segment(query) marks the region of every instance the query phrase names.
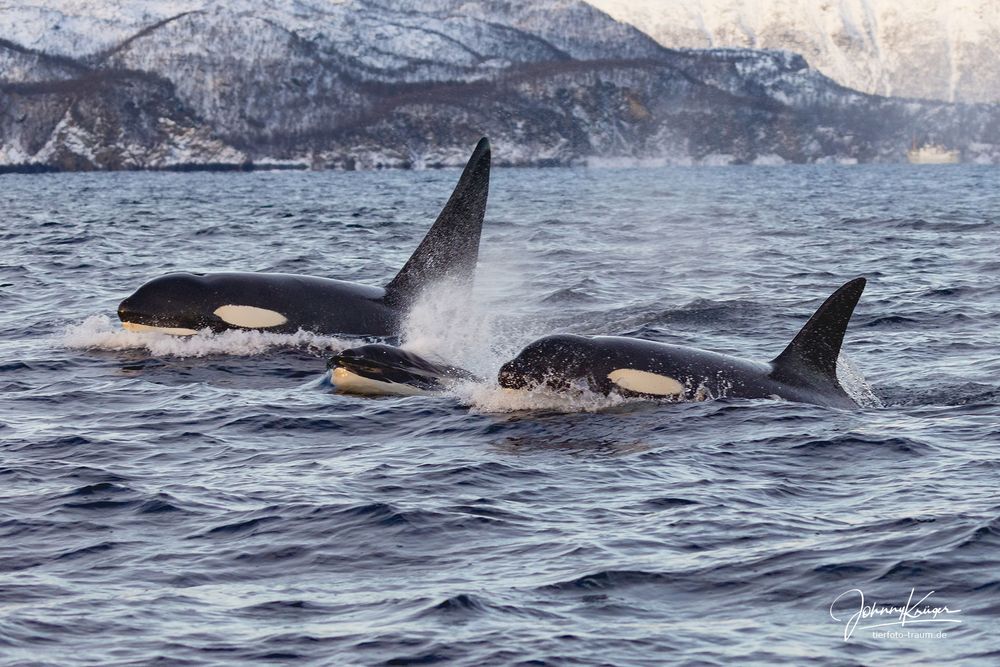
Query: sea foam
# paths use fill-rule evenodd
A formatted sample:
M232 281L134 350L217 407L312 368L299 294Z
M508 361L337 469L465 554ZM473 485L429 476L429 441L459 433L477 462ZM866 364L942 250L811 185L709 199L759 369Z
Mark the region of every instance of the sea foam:
M92 315L80 323L66 328L61 337L63 347L74 349L124 350L143 349L156 356L199 357L214 355L252 356L277 348L305 348L319 352L335 353L359 343L348 339L320 335L300 330L293 334L281 334L256 331L228 330L217 334L205 329L192 336L176 336L158 333L133 333L122 329L106 315Z

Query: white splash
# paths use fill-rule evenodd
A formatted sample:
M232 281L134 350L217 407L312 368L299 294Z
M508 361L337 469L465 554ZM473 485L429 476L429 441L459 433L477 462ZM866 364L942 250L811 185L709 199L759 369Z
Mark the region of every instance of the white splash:
M488 345L492 332L493 315L474 302L468 289L452 283L440 283L424 290L405 317L400 338L402 348L416 354L466 368L473 372L484 371L483 362L490 363L483 356L480 350Z
M460 284L444 282L426 289L404 319L401 335L401 347L416 354L466 369L481 377L495 379L501 365L515 356L524 345L538 336L533 327L519 320L510 313L511 294L524 293L517 288L522 276L507 270L504 266L481 261L477 269L475 290L471 290Z
M875 393L871 385L866 379L861 371L843 352L837 359L837 379L848 395L862 407L884 407L882 402Z
M515 357L522 347L539 335L534 329L546 330L541 322L516 322L504 308L517 278L508 274L503 269L481 264L477 270L477 286L484 286L472 292L459 285L445 283L427 289L405 318L401 338L401 347L416 354L464 368L482 378L482 382L463 381L447 383L446 393L475 413L505 413L522 411L595 412L619 405L628 400L617 396L608 397L587 391L556 392L539 390L526 391L501 388L496 379L501 365Z
M212 355L254 356L275 348L305 348L321 352L337 352L358 344L354 341L306 332L301 330L294 334L280 334L256 331L229 330L217 334L205 329L192 336L181 337L158 333L136 333L123 330L107 315L92 315L81 323L67 327L61 337L63 347L78 349L127 350L133 349L146 350L154 356L201 357Z
M599 412L641 399L629 399L616 394L607 396L584 390L558 392L544 389L518 390L501 387L492 379L483 383L467 382L456 383L450 389L451 394L462 404L468 406L471 412L481 414L521 412L521 411L570 413L577 412Z

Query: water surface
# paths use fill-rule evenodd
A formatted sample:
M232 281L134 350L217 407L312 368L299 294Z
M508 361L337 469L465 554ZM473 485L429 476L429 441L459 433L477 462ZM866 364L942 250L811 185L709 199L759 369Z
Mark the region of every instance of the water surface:
M332 337L232 333L183 339L123 333L112 316L118 301L146 279L173 269L294 271L383 285L404 262L449 194L459 172L12 175L1 178L0 283L0 658L3 664L102 665L151 664L646 664L995 662L1000 654L1000 381L1000 206L995 168L804 167L495 170L476 293L469 303L441 294L413 312L404 341L488 377L533 336L559 331L633 335L767 360L779 352L827 295L855 275L870 278L845 342L855 392L870 384L878 400L854 412L765 400L667 404L509 396L491 384L463 386L444 396L370 399L337 395L321 380L326 356L355 342ZM848 642L829 610L836 597L853 588L879 603L903 604L912 591L954 611L960 623L916 626L948 637L873 638L871 630L856 630Z

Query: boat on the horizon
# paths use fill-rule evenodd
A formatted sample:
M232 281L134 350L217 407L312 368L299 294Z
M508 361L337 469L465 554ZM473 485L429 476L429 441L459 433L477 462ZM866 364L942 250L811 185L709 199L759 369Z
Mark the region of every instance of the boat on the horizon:
M915 164L955 164L960 162L960 151L947 148L941 145L932 143L926 144L918 148L915 144L907 153L908 163Z

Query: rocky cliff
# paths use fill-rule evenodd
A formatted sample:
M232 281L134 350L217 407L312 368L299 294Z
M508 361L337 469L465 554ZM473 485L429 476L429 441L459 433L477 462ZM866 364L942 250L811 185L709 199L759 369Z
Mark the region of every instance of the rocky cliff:
M412 167L461 164L479 135L490 135L499 164L756 163L902 160L912 138L931 138L961 149L967 161L1000 162L1000 108L987 105L960 105L869 96L837 85L792 53L738 49L669 51L642 33L577 0L423 0L333 2L296 0L256 2L123 2L115 13L93 0L44 0L30 4L7 3L0 27L0 169L242 168L258 165L328 168Z

